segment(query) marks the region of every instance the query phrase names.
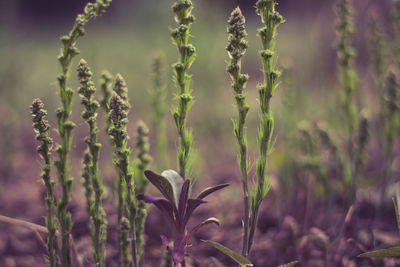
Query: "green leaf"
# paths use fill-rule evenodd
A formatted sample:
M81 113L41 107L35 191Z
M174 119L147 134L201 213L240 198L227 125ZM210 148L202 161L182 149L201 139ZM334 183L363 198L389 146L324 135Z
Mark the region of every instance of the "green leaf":
M172 170L166 170L161 173L161 176L165 177L169 182L172 186L173 193L174 197L174 202L177 206L178 204L178 202L184 180L176 171Z
M298 263L300 262L298 261L292 261L292 262L278 266L279 267L293 267Z
M398 245L397 247L393 247L384 249L381 249L364 253L359 255L358 257L368 258L379 257L393 257L400 256L400 248Z
M253 264L247 259L241 255L220 244L216 242L208 240L201 240L204 242L212 246L231 258L232 259L242 267L251 266L253 266Z

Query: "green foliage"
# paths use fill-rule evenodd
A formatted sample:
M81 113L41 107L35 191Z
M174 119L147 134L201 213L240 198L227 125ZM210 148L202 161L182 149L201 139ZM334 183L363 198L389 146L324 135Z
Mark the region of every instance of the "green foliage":
M180 175L185 178L187 174L189 158L193 139L191 129L186 128L186 119L194 98L191 95L191 76L186 72L191 66L196 56L196 51L193 45L189 44L190 30L191 25L194 21L195 17L191 14L193 7L193 3L189 0L178 0L172 7L175 19L178 25L175 29L171 30L172 41L176 46L180 54L179 61L173 65L174 74L174 78L178 91L176 96L178 103L177 107L173 110L173 115L179 136L178 157L178 167Z
M54 163L57 169L58 178L62 188L62 196L57 205L57 215L61 228L62 245L61 243L62 265L66 267L71 266L70 251L72 222L71 215L67 210L67 206L70 200L72 189L72 177L68 177L68 155L72 141L72 131L75 125L69 118L71 114L71 109L73 90L67 86L67 80L70 74L70 68L73 58L80 53L76 46L77 39L85 34L84 26L91 20L104 13L106 8L110 5L111 0L98 0L94 3L88 3L84 9L84 13L77 16L73 27L69 34L60 38L63 45L58 60L61 66L61 73L58 77L59 93L62 105L57 111L58 131L61 140L61 144L56 147L59 158Z
M151 157L149 154L149 149L150 147L148 137L149 132L145 123L140 121L137 126L137 135L136 150L138 151L136 164L138 172L135 176L135 183L137 184L136 188L136 192L141 194L145 193L146 188L148 183L144 175L144 172L147 168L151 161ZM147 209L145 203L142 201L138 201L136 224L137 251L138 259L139 263L143 253L144 235L144 229L145 221L147 214Z
M350 0L338 0L336 11L337 15L336 29L337 33L337 53L339 73L339 78L343 89L341 99L344 111L343 118L346 121L349 134L352 135L356 128L357 118L356 108L353 103L353 95L356 88L356 74L354 70L353 61L355 54L355 52L351 45L351 40L353 33L352 10L350 6Z
M35 138L39 141L39 145L36 149L43 160L41 176L45 185L47 190L45 199L47 210L46 225L48 231L47 244L46 242L48 253L48 262L51 267L56 267L56 255L54 245L56 230L56 224L53 212L55 208L54 197L54 180L51 179L51 152L53 141L49 135L50 125L46 119L47 111L45 110L43 102L39 99L34 99L31 106L31 112L33 119L33 127L36 134Z
M274 9L277 3L273 0L258 0L255 7L257 12L265 26L258 30L258 34L261 40L262 45L262 49L259 53L261 58L263 76L264 80L262 84L258 84L257 87L261 112L259 116L260 123L258 140L259 150L259 155L256 164L257 184L252 191L250 195L251 201L251 225L249 234L248 253L250 251L253 241L258 219L258 214L261 203L266 196L270 186L267 174L267 158L273 150L274 141L272 141L274 125L274 117L270 105L270 101L277 87L277 80L280 76L280 72L276 68L275 42L277 27L285 21L283 17Z
M87 151L85 152L83 164L84 166L84 171L82 175L84 179L84 183L86 191L87 210L91 223L91 227L93 247L93 255L94 263L99 267L104 266L105 247L107 222L104 210L102 206L103 185L99 175L99 169L98 164L101 145L98 141L98 129L96 120L97 116L97 111L100 105L94 98L96 90L92 81L92 73L87 63L82 59L79 64L78 69L78 76L81 86L78 92L82 98L81 102L85 109L82 114L82 118L85 120L89 128L89 135L84 140L88 147Z
M110 100L110 112L109 117L112 123L109 133L111 138L114 150L114 161L118 174L119 179L118 183L119 205L119 223L122 223L122 217L123 207L127 207L125 209L126 216L129 220L129 237L131 245L131 252L133 265L137 266L138 262L136 244L136 235L135 224L137 209L137 205L134 190L134 185L133 174L129 169L129 156L131 152L127 145L129 137L127 132L128 114L130 107L127 90L126 83L121 75L117 74L114 88L114 92ZM122 232L120 232L120 241L121 251L125 251L124 245ZM127 254L123 253L123 258L122 262L129 262L129 259L124 258Z
M213 241L208 240L204 240L202 241L212 246L217 249L223 253L228 256L242 267L251 266L253 266L253 264L247 259L243 256L218 243Z
M245 19L238 6L232 13L228 21L228 26L227 31L229 35L228 39L229 43L226 49L228 51L229 59L227 70L232 80L232 86L234 93L234 97L236 101L236 105L238 110L238 119L233 121L234 133L237 139L238 147L240 155L238 159L238 163L242 178L242 183L244 198L243 238L242 255L246 257L248 253L249 223L250 217L250 204L248 182L247 174L248 170L247 161L248 163L247 152L247 139L245 129L245 123L249 108L246 102L246 94L244 90L249 76L241 73L241 59L245 53L248 45L245 39L247 35L245 28Z
M163 77L163 69L164 61L162 55L156 55L153 60L153 84L151 92L151 104L153 108L152 110L153 114L152 114L154 133L156 145L157 164L161 170L168 166L167 144L166 135L166 127L165 123L166 105L165 106L167 92L167 88L164 84Z
M101 75L101 80L100 80L102 96L103 96L102 100L100 101L100 105L104 112L108 115L110 111L109 108L109 104L112 94L112 86L113 76L108 71L104 71ZM111 122L107 115L106 118L105 132L108 133L112 123Z

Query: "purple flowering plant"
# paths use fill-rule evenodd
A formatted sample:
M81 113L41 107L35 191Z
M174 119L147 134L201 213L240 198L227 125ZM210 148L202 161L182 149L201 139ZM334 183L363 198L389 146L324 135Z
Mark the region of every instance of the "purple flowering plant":
M229 185L230 184L223 184L205 189L198 194L196 198L190 198L190 180L182 178L178 173L172 170L166 170L160 175L146 169L144 173L147 178L161 193L165 198L154 197L146 194L139 194L137 198L147 203L154 204L162 213L169 222L172 228L172 246L166 236L161 235L162 242L165 247L171 254L175 265L181 264L186 256L190 238L202 227L209 224L214 224L219 225L218 219L211 217L197 225L188 232L186 228L188 222L195 209L201 205L208 202L202 200L207 196Z

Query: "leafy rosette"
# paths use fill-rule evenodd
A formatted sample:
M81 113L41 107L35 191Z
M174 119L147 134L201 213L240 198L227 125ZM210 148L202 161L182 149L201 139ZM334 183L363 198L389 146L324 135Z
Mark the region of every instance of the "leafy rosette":
M230 184L223 184L213 187L209 187L205 189L195 198L189 198L190 180L184 179L176 172L172 170L166 170L160 175L157 174L147 169L144 173L147 178L161 193L166 198L159 198L144 194L140 194L136 197L144 202L153 204L161 211L163 215L169 222L172 228L173 241L173 245L171 246L168 239L164 236L161 236L163 244L172 255L175 264L180 264L184 259L190 238L202 227L209 224L214 224L219 225L218 219L211 217L202 222L189 231L186 230L186 226L195 209L207 201L202 200L209 195L229 185Z

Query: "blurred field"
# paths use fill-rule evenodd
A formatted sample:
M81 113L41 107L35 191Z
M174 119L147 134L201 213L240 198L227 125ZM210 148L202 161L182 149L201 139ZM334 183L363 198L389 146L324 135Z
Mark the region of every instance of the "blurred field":
M271 254L279 249L272 242L292 217L299 229L305 227L305 205L309 188L303 175L297 175L288 164L297 157L296 148L298 140L297 124L301 121L326 121L334 129L340 129L341 121L337 114L340 86L337 82L333 1L293 1L283 1L278 10L288 21L279 28L277 44L279 66L283 73L278 91L272 102L276 124L277 144L269 165L274 188L264 203L260 225L260 237L253 257L258 266L273 266L297 259L301 249L283 245L281 257ZM3 21L0 28L0 214L23 219L43 225L44 207L43 199L44 189L39 178L39 166L29 108L33 98L40 97L49 111L49 121L52 126L56 126L54 110L60 105L55 84L59 66L56 58L60 48L59 37L69 32L77 11L73 8L67 11L49 15L32 13L26 1L16 1L15 6L9 5L1 13ZM195 15L197 19L192 29L194 45L198 55L192 68L195 103L189 115L189 125L193 128L196 163L192 173L201 188L227 181L233 185L227 190L210 199L213 215L222 218L221 230L212 230L212 237L221 240L236 249L240 237L241 195L239 172L236 163L237 148L230 119L236 116L230 80L225 71L227 56L225 49L227 42L226 21L232 9L240 4L248 21L249 48L244 60L243 71L249 73L250 79L247 87L250 112L247 124L250 158L253 163L257 152L258 107L256 85L261 79L259 55L260 44L256 32L260 22L252 7L254 1L209 1L195 1ZM101 71L107 70L114 74L120 73L126 78L132 105L129 128L133 144L136 122L141 119L151 126L151 102L148 91L152 85L151 63L154 54L161 53L165 56L165 80L169 89L168 105L171 109L175 105L171 66L177 59L176 49L171 43L168 27L174 25L170 8L173 1L148 0L144 1L117 1L107 14L87 26L87 35L77 43L81 53L73 63L74 70L80 58L84 58L92 67L95 81L99 80ZM374 87L366 41L366 24L372 11L378 14L385 26L385 36L392 41L393 33L389 17L391 0L379 1L356 1L356 33L354 44L358 52L356 63L359 77L358 90L358 104L372 117L376 114L379 104L377 92ZM28 246L36 246L31 234L18 228L1 225L0 231L0 266L27 266L33 261L44 264L40 252ZM74 227L75 235L82 236L85 232L84 197L81 182L81 159L85 146L82 140L86 133L86 126L80 117L82 110L77 92L74 97L73 120L77 125L71 157L72 174L75 178L72 211L78 220ZM353 228L395 233L396 225L389 195L384 209L379 211L370 201L357 211ZM327 211L316 194L316 203L308 222L308 227L321 227L332 241L341 229L347 209L340 204ZM106 193L107 210L112 210L114 171L111 161L111 149L104 131L100 129L103 146L101 157L101 173L109 189ZM379 157L381 153L377 137L372 137L368 152L365 184L359 185L369 197L374 176L379 176ZM177 135L172 116L167 114L169 167L176 170ZM158 257L162 252L157 233L166 227L150 234L150 256ZM230 266L231 261L203 246L201 250L192 252L200 258L211 254ZM148 227L152 230L160 219L154 209ZM78 88L76 72L71 72L70 88ZM90 243L87 238L77 242L80 250ZM84 4L79 2L74 7L79 11ZM268 261L262 258L265 252L271 257ZM111 226L116 216L111 211ZM155 141L150 127L150 140ZM209 212L202 209L201 216ZM109 239L115 242L115 234Z

